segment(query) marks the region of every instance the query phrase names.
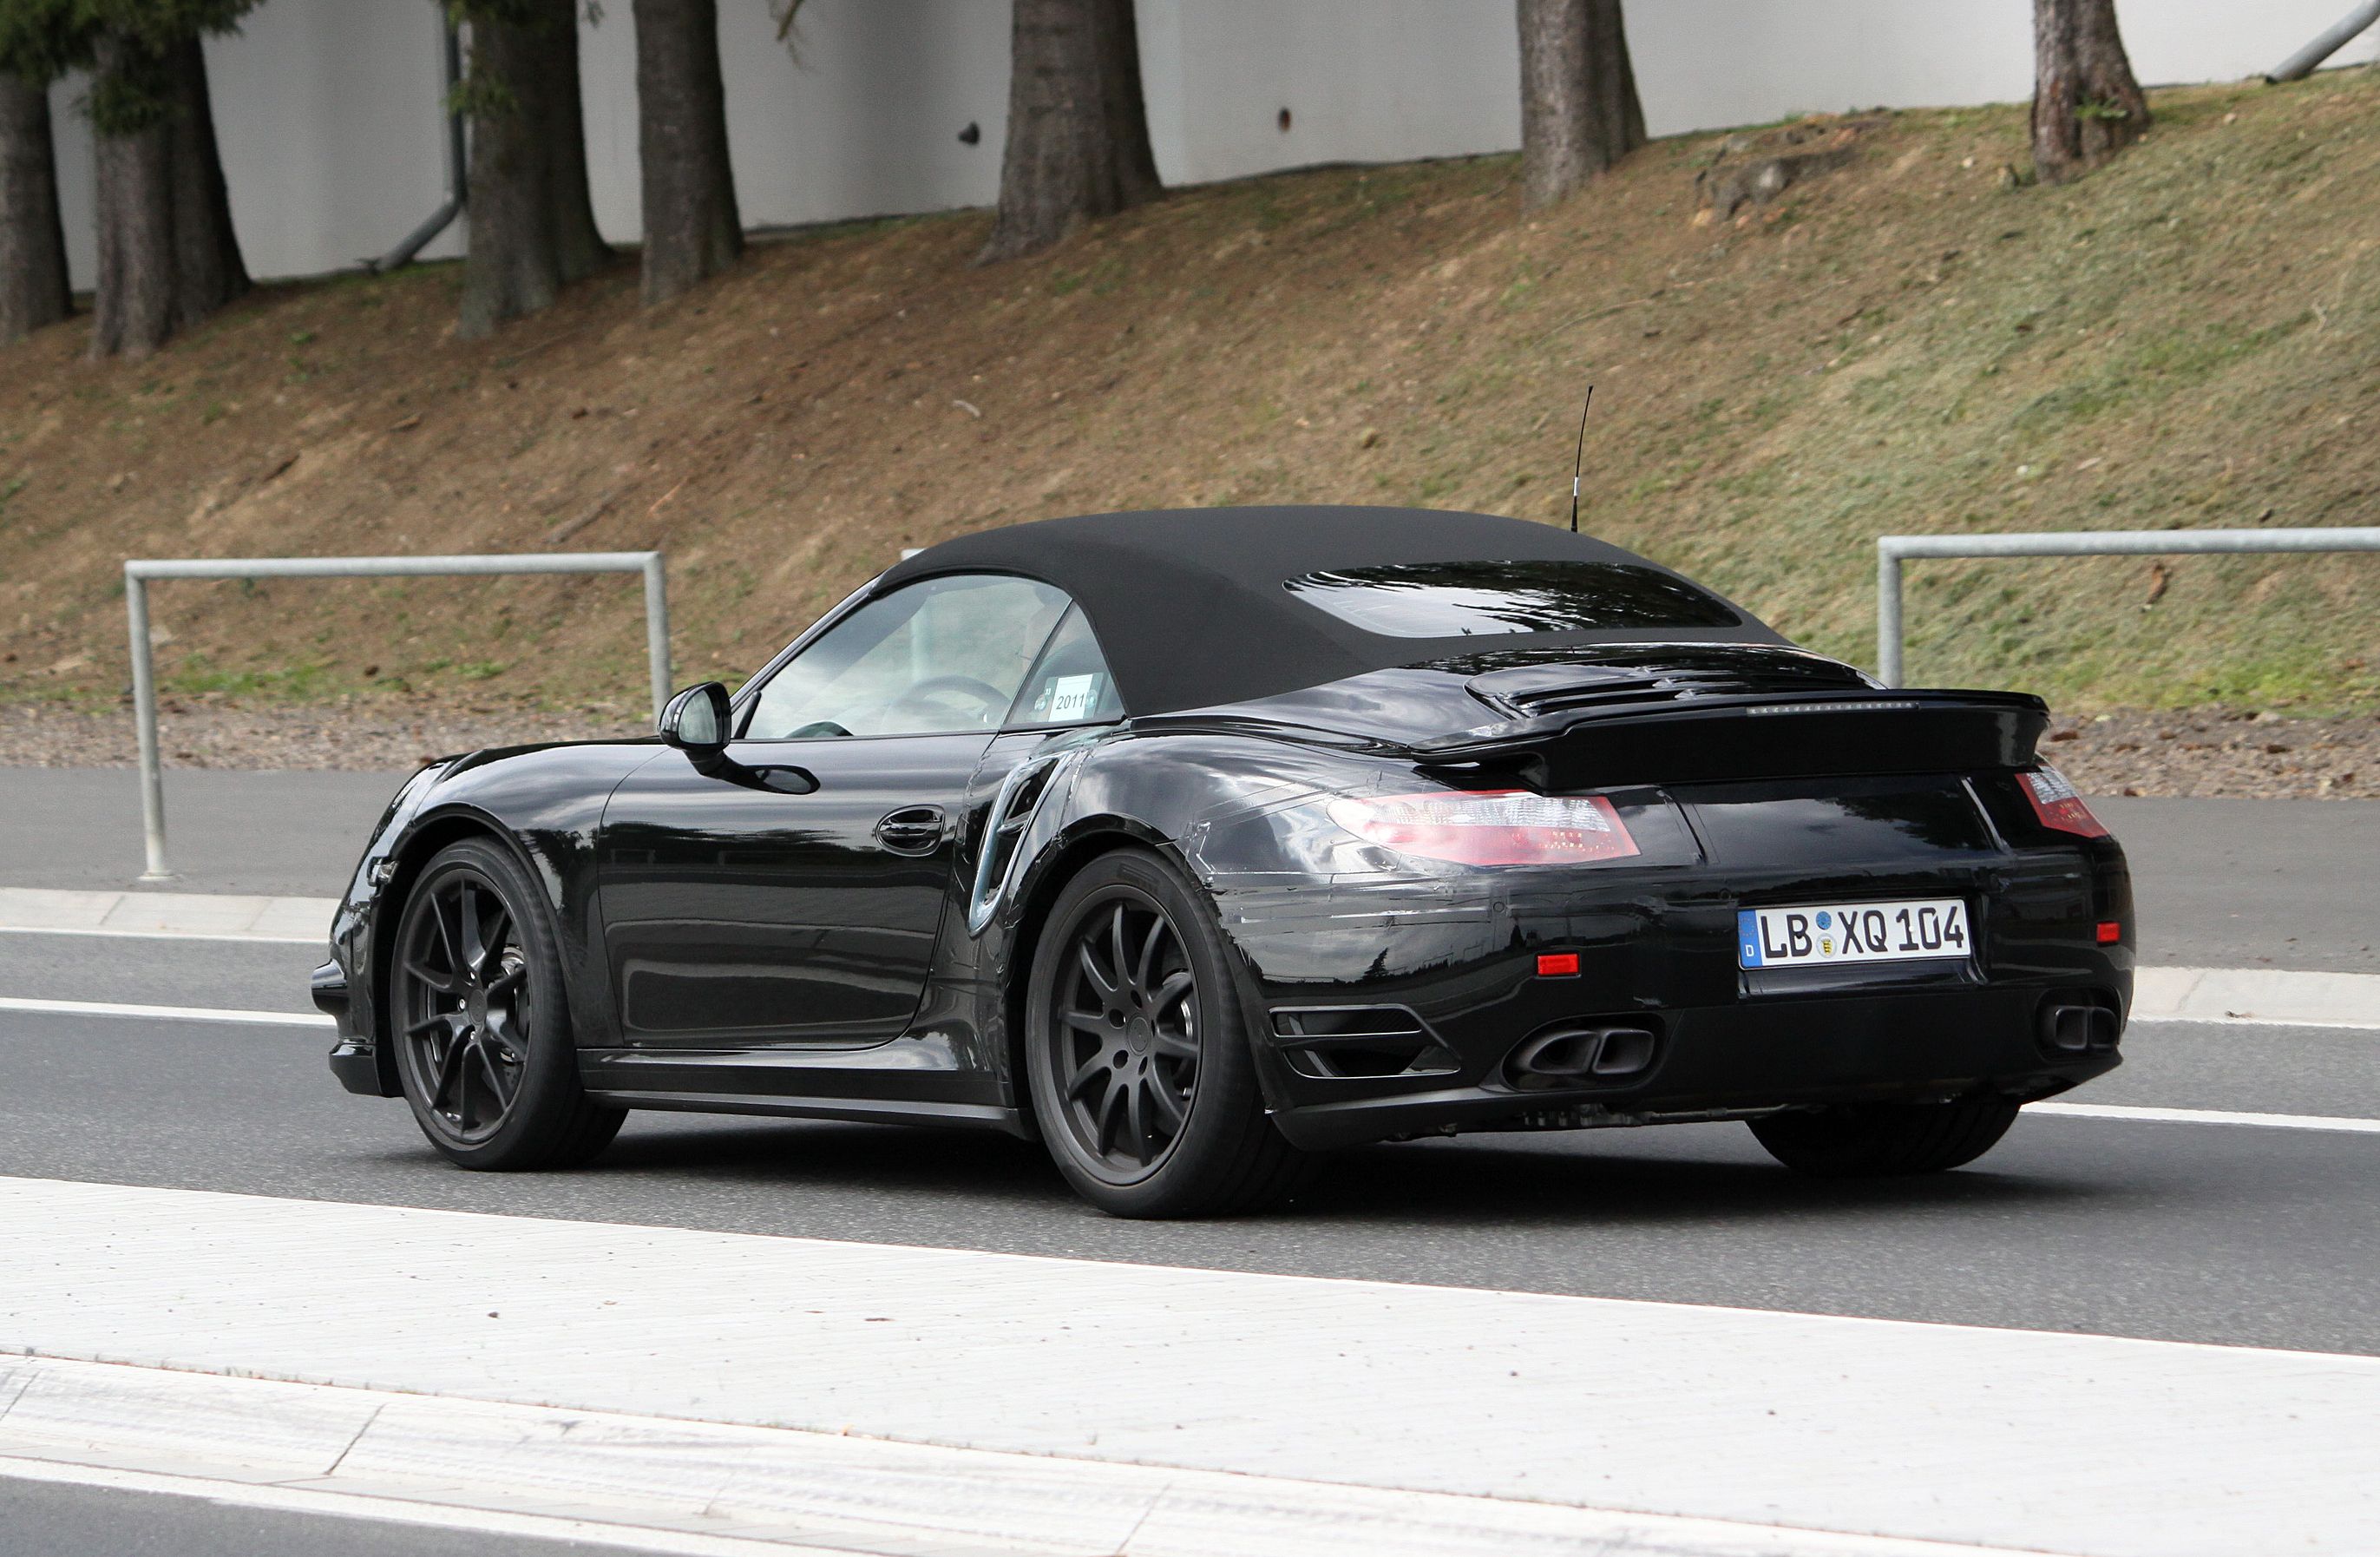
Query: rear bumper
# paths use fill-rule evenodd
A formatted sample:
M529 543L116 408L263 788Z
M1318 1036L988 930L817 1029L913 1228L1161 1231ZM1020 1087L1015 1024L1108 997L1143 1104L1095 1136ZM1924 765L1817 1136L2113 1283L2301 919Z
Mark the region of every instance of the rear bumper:
M1779 1108L1864 1101L1919 1101L1986 1094L2027 1101L2051 1096L2117 1067L2121 1059L2114 1045L2079 1055L2055 1052L2042 1036L2043 1007L2081 988L2116 997L2113 977L2104 985L1974 987L1900 993L1790 999L1674 1011L1636 1011L1610 1018L1656 1032L1654 1061L1638 1076L1612 1083L1524 1089L1504 1063L1533 1028L1501 1034L1488 1064L1445 1076L1332 1080L1301 1076L1274 1057L1293 1102L1272 1114L1285 1137L1309 1150L1453 1131L1633 1125L1752 1114Z

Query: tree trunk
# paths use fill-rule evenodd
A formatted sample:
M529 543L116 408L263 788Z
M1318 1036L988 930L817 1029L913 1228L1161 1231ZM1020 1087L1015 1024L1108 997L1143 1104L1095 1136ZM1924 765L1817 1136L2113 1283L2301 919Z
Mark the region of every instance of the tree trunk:
M2151 120L2148 104L2132 71L2120 37L2113 0L2034 0L2036 81L2032 117L2033 152L2037 176L2043 183L2063 183L2105 162L2148 129Z
M468 199L468 245L458 329L467 338L486 335L500 322L551 307L565 284L590 274L610 258L592 220L577 74L576 0L526 0L517 4L467 10L473 43L465 95L473 106Z
M643 300L648 306L672 298L736 262L744 244L729 153L720 60L716 0L635 0L644 240L641 273Z
M1532 211L1569 196L1647 140L1643 111L1625 40L1621 0L1517 0L1520 42L1524 205Z
M1130 0L1014 0L1010 109L995 227L978 262L1012 259L1049 247L1084 221L1112 214L1156 192L1154 160L1148 153ZM1128 50L1134 67L1127 80L1123 67Z
M91 356L146 356L249 289L250 283L234 232L213 128L202 45L196 36L185 37L155 54L129 36L108 35L96 44L93 99L109 93L111 79L125 89L118 100L148 103L134 123L121 128L95 125L97 274Z
M1162 191L1148 129L1136 25L1136 0L1098 0L1095 16L1098 26L1107 132L1115 146L1124 206L1157 199Z
M554 154L552 191L558 253L565 283L584 279L610 263L615 256L602 239L593 215L588 165L582 94L577 0L559 0L560 24L552 47L546 53L549 97L544 116Z
M68 316L71 304L57 189L48 85L0 70L0 345Z

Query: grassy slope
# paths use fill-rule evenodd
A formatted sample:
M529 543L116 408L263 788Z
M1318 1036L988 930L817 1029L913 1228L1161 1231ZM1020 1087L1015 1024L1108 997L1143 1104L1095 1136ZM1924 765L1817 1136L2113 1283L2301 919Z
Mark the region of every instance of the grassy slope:
M2380 83L2358 72L2293 87L2166 92L2153 138L2105 173L2067 189L2002 189L1995 174L2022 152L2019 109L1900 115L1866 139L1854 166L1793 190L1762 220L1696 227L1692 182L1711 138L1658 143L1587 195L1536 222L1518 219L1514 159L1293 175L1180 193L1024 264L971 271L982 215L861 225L772 245L697 298L640 313L627 266L485 344L452 339L453 269L271 289L144 365L85 366L79 322L0 352L0 696L113 697L124 679L117 560L150 555L541 549L553 529L601 508L564 546L670 550L682 671L724 674L752 663L902 548L986 525L1110 507L1301 500L1467 506L1560 522L1577 392L1596 381L1588 528L1708 578L1805 641L1865 662L1872 656L1872 538L1879 531L2362 523L2380 478L2372 422L2380 388ZM2330 709L2380 705L2380 564L2366 558L1923 565L1913 572L1912 675L1925 681L2022 685L2082 705L2227 703ZM376 687L634 701L641 672L632 584L592 581L165 587L157 602L168 685L310 698Z

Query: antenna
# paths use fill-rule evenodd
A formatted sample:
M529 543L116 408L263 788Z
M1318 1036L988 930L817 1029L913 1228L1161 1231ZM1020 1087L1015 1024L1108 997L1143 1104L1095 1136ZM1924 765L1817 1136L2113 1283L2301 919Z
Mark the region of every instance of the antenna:
M1594 386L1589 383L1583 409L1575 455L1572 506L1570 519L1570 530L1577 534L1583 464L1584 437L1588 411L1591 407Z

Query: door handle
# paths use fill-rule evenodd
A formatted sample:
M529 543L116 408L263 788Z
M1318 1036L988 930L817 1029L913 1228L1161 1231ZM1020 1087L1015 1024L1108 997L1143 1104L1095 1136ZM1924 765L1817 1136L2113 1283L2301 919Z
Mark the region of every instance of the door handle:
M943 841L947 824L946 813L939 806L915 806L903 808L885 814L875 826L874 835L880 844L892 852L907 855L930 855Z

